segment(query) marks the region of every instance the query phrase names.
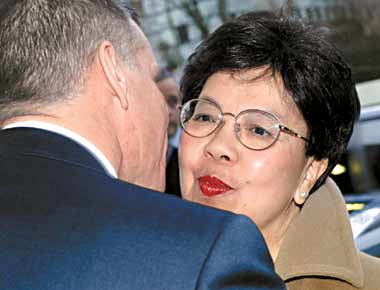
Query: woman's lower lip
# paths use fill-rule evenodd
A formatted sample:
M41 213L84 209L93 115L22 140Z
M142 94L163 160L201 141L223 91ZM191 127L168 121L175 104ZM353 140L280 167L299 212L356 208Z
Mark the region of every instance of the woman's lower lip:
M203 195L210 197L222 194L232 189L232 188L217 178L209 176L203 176L198 179L200 189Z

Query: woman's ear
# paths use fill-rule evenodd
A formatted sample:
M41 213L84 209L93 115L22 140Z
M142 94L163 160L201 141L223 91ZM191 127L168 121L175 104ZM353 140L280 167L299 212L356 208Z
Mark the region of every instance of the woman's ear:
M99 63L107 80L108 80L110 86L113 91L113 95L118 98L120 104L123 109L128 109L127 88L127 83L125 74L123 70L124 63L120 59L117 54L112 44L107 41L101 43L98 49L97 55Z
M310 190L311 190L315 183L318 179L325 171L328 165L328 159L317 160L311 156L307 163L305 171L303 175L304 176L302 181L294 195L294 200L297 205L301 205L305 202L309 195Z

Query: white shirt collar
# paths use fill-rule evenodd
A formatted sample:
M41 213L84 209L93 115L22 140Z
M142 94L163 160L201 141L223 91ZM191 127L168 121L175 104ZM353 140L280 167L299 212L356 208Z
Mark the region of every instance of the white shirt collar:
M179 141L182 133L182 129L180 128L178 128L176 132L169 140L169 145L171 145L173 147L178 148L179 146Z
M78 134L72 131L61 126L45 122L39 121L24 121L22 122L17 122L6 125L1 129L8 129L21 127L34 128L50 131L66 137L80 144L92 154L99 162L110 176L117 178L117 174L115 169L110 162L106 157L96 146L86 139Z

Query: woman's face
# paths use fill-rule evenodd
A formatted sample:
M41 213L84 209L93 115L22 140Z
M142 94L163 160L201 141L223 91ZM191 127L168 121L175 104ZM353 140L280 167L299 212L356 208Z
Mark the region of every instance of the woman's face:
M294 198L297 193L309 191L313 184L309 184L312 159L305 156L305 142L301 139L282 132L274 145L262 151L257 151L246 148L236 138L234 130L234 118L227 114L224 118L224 125L209 136L200 138L195 138L183 132L181 139L179 155L182 196L187 200L245 215L251 218L265 234L276 233L281 230L285 230L297 207ZM246 72L232 75L228 73L216 73L207 80L199 97L203 98L207 97L218 103L223 112L228 112L236 115L240 112L249 109L259 109L277 116L281 124L286 126L303 136L307 136L307 127L291 98L287 95L280 78L275 78L269 75L265 75L253 81L246 81L263 73L263 69L256 69Z

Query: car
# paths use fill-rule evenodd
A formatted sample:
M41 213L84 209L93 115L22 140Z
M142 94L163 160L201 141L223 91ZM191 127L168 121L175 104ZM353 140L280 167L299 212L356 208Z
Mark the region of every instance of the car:
M358 249L359 249L368 254L378 257L380 257L380 200L377 200L370 203L365 206L365 208L360 211L351 214L350 219L354 236Z
M355 126L354 131L346 152L343 155L337 167L333 169L332 177L340 188L344 196L349 214L355 240L359 249L369 254L380 257L380 128L380 79L357 84L356 86L361 102L361 114L359 120Z
M353 214L366 208L368 204L380 199L380 109L380 105L375 105L362 107L360 119L355 126L353 135L347 150L343 155L339 163L333 171L331 176L340 188L344 196L349 213Z

